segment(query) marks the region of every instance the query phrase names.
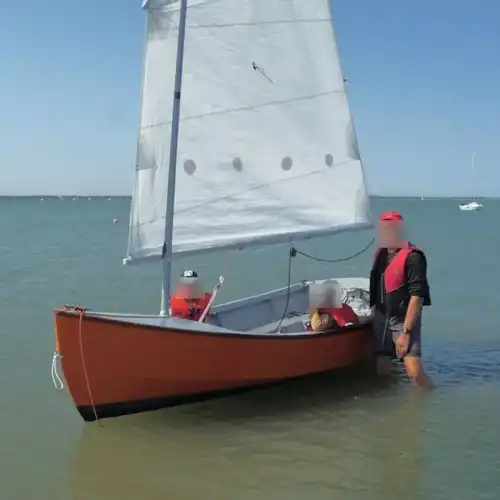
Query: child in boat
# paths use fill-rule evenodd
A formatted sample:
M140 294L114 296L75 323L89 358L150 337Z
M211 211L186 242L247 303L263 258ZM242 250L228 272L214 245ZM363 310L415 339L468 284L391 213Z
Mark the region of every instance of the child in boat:
M349 305L340 303L342 301L336 301L336 294L338 294L339 287L323 289L319 302L316 307L313 303L309 313L310 319L310 324L309 331L322 331L347 326L354 324L359 324L359 320L355 312ZM314 303L319 301L315 300Z
M212 294L207 292L203 292L199 282L199 277L197 272L193 270L185 270L182 274L174 292L170 300L170 316L174 317L178 317L194 321L198 321L209 304Z

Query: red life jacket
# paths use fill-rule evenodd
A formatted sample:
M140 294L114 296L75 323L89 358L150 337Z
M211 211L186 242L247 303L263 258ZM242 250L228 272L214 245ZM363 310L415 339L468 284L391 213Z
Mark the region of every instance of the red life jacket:
M359 324L359 320L356 314L352 308L348 304L344 304L339 308L331 308L319 309L318 312L320 314L329 314L336 324L341 327L347 326L350 323L355 324ZM310 321L307 327L307 331L313 331Z
M394 257L387 267L384 273L384 284L386 293L391 293L405 285L405 264L410 254L415 251L422 251L410 242L407 242L407 247L401 248ZM375 251L374 265L380 253L380 247Z
M178 317L194 321L198 321L206 308L212 296L212 293L205 292L203 298L197 299L187 299L184 297L172 296L170 300L170 315L174 317Z
M388 265L383 274L383 283L385 291L385 301L388 309L393 313L403 313L409 301L409 295L405 287L406 283L406 270L405 268L408 257L414 252L419 252L425 258L424 252L410 242L406 242L406 246L399 250ZM375 280L374 273L381 249L376 248L372 270L370 291L371 299L375 295L376 291L374 287ZM423 306L431 305L430 296L429 292L424 299ZM371 302L372 306L376 304Z

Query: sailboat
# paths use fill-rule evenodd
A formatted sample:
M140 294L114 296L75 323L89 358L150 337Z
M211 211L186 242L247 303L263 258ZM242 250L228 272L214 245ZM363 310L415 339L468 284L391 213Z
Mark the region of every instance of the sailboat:
M472 201L466 204L460 204L459 206L460 210L465 211L475 211L479 210L483 208L483 204L479 203L476 201L474 196ZM475 152L473 152L472 159L472 170L475 171Z
M355 365L364 360L371 341L370 315L359 313L361 323L323 332L306 331L310 286L317 282L309 280L219 305L214 303L203 321L193 321L168 315L172 261L181 257L193 259L207 252L240 251L274 245L283 248L284 259L303 240L373 228L364 174L335 39L329 0L147 0L143 5L147 19L140 127L125 265L157 261L163 265L161 312L157 315L94 312L81 307L66 306L54 309L56 352L73 402L85 421L151 410ZM345 298L369 287L367 278L336 279Z

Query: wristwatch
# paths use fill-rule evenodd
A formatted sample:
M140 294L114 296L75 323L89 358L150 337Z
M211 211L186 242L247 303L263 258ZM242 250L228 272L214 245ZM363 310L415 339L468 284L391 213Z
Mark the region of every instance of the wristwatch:
M403 333L406 334L411 334L411 329L409 329L405 327L403 329Z

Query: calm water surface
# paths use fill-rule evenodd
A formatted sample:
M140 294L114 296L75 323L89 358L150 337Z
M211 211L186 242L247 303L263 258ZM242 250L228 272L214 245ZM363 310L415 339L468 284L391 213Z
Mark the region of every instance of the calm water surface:
M461 213L454 200L375 200L375 210L396 208L404 212L411 238L427 251L434 306L425 311L425 362L439 389L424 396L398 374L384 382L334 376L322 377L231 398L103 421L103 427L82 422L66 392L55 392L50 376L53 335L51 308L66 303L80 303L95 310L158 312L160 277L157 265L124 268L120 262L125 253L129 202L125 200L0 200L0 246L3 258L0 270L0 342L1 443L0 494L1 500L48 499L102 500L155 499L183 500L324 499L434 499L475 500L500 498L500 334L498 324L500 270L498 264L500 201L487 201L482 213ZM282 248L235 255L226 254L177 264L176 273L185 265L197 267L211 287L227 262L229 269L221 301L287 284L287 250ZM341 265L329 265L298 258L294 262L293 279L367 274L371 261L370 252ZM373 235L365 232L297 246L301 249L327 259L346 256L366 245ZM116 215L121 223L111 223Z

